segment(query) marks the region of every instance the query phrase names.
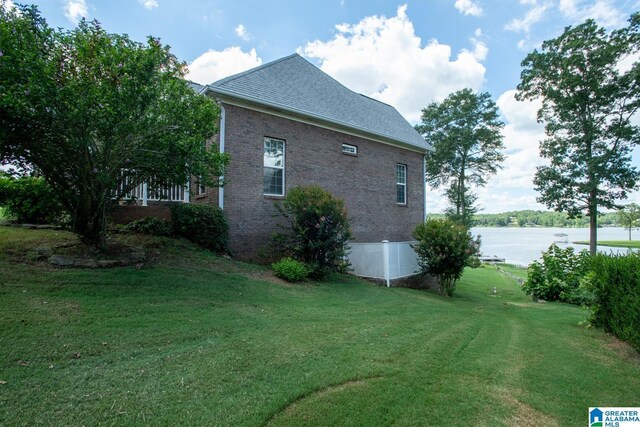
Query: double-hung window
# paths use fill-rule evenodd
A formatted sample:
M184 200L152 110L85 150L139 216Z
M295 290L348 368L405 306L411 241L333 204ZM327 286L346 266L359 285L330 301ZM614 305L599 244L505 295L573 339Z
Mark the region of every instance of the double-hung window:
M280 196L284 195L284 189L285 145L285 141L277 139L265 137L264 140L264 176L263 174L264 192L265 195L275 195Z
M407 166L403 164L396 164L396 200L397 204L402 205L407 205L407 193L406 189L407 183Z

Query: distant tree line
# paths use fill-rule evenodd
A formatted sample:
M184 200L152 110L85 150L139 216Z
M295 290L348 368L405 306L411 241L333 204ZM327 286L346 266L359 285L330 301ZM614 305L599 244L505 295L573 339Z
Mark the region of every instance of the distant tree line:
M549 211L522 210L493 214L477 214L473 216L472 226L481 227L574 227L589 227L589 217L576 218L570 219L566 213ZM621 226L618 222L618 214L615 212L601 214L599 218L599 226ZM444 217L444 214L430 214L429 217L434 218Z

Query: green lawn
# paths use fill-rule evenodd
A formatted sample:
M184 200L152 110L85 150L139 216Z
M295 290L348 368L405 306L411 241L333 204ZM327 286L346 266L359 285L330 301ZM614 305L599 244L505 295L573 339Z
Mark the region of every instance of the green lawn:
M534 303L522 294L514 280L488 267L466 271L454 298L445 298L423 291L377 286L348 276L337 276L326 282L295 285L280 283L261 267L222 260L180 241L147 238L143 242L156 259L149 267L105 270L56 270L34 261L18 262L43 240L53 243L72 239L64 232L0 228L0 425L378 425L584 425L589 406L637 406L640 402L640 365L637 354L600 331L579 326L586 313L578 307L551 303ZM494 285L498 290L497 296L490 295Z
M598 241L598 246L617 247L640 248L640 240L617 240L615 241ZM575 241L574 244L585 245L589 245L589 241Z

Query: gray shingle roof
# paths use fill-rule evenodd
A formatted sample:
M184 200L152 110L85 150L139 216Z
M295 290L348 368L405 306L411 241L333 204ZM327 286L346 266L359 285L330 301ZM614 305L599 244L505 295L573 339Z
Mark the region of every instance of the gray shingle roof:
M350 90L297 54L288 56L252 69L217 81L209 85L207 89L214 94L232 97L305 116L330 123L355 131L360 134L371 135L425 151L430 149L423 138L392 106L357 93Z
M191 89L197 93L201 93L202 91L206 86L196 83L192 81L186 80L187 84L191 87Z

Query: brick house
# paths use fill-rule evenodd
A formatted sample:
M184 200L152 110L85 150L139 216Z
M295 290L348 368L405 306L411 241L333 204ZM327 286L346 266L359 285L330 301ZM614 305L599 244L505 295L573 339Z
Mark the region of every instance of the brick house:
M317 184L345 201L350 221L354 243L405 242L412 239L412 231L426 216L424 157L431 148L411 125L391 106L350 90L298 55L294 54L204 86L191 83L194 90L217 101L221 108L219 132L214 139L220 150L229 153L231 159L224 178L227 183L223 188L203 188L193 179L189 188L174 186L152 191L143 183L130 196L136 203L115 206L110 215L114 222L124 223L146 216L170 217L169 203L203 203L216 205L224 210L229 224L229 245L234 256L245 259L258 259L283 221L274 204L283 199L288 189L296 186ZM389 251L378 248L378 260L371 261L371 248L361 248L363 268L367 271L389 259ZM410 251L403 255L397 254L398 263L413 256L406 244L400 251ZM388 271L377 273L369 277L389 277ZM416 270L414 263L403 270Z
M295 54L197 88L201 94L215 98L221 107L220 131L215 140L221 150L230 154L231 161L226 173L224 189L197 187L189 202L215 204L223 209L228 220L230 249L239 258L254 259L259 255L261 247L266 247L281 221L274 204L283 199L288 189L296 186L317 184L345 201L355 242L410 241L413 228L424 220L426 213L424 171L424 156L431 148L418 133L393 107L350 90L298 55Z

